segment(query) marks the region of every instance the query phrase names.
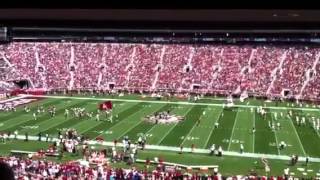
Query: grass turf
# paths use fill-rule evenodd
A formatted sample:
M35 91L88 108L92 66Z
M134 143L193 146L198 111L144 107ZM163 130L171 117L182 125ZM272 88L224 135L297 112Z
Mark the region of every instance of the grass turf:
M254 110L252 113L251 108L241 107L235 107L229 108L221 106L217 106L201 105L189 103L180 104L158 103L151 102L152 98L143 98L132 95L130 96L119 97L124 101L114 101L114 108L112 113L114 118L113 123L105 121L95 121L94 118L88 119L65 118L64 111L66 108L77 107L84 107L89 111L96 112L97 104L101 101L95 98L88 100L69 97L64 99L44 99L30 104L31 108L31 113L25 113L22 107L18 107L17 112L0 112L0 130L4 132L18 130L20 135L27 132L31 135L36 135L40 132L50 134L50 136L56 136L58 131L67 128L74 128L80 133L92 139L101 136L108 141L112 141L116 139L120 142L125 135L134 141L138 140L138 135L142 133L146 135L148 144L171 146L177 147L181 145L185 147L191 147L192 143L197 148L208 148L213 144L217 146L222 146L223 150L235 151L239 152L240 148L240 144L243 144L245 152L291 156L293 153L302 156L306 155L314 157L320 157L320 136L318 132L311 128L311 124L308 121L306 126L299 126L294 122L295 116L312 116L319 117L319 111L305 111L301 109L292 110L294 115L292 119L287 117L288 110L287 108L292 107L292 103L282 102L276 102L266 103L261 100L251 99L244 102L236 101L236 104L263 105L281 107L286 108L273 109L269 109L264 117ZM170 110L173 113L184 116L185 120L177 124L151 124L143 120L144 117L153 113ZM46 113L40 115L37 120L33 120L32 113L36 108L37 104L46 107L53 105L57 107L56 116L52 118ZM25 143L16 146L12 144L1 145L5 150L18 148L22 150L30 145L30 149L38 149L40 144L29 142L28 145ZM281 131L273 131L268 128L268 121L281 122ZM182 163L183 161L178 154L170 152L161 152L165 154L168 153L172 161ZM245 164L247 158L231 157L223 157L226 164L235 161L227 160L232 158L239 159L237 163ZM224 101L220 99L209 98L198 101L208 103L223 103ZM278 150L277 145L281 141L285 141L289 146L283 150ZM202 158L196 158L192 162L200 164L203 162ZM124 99L137 100L143 100L143 102L129 102ZM279 116L277 120L273 117L273 112L277 112ZM187 102L184 100L172 99L172 102ZM219 122L219 128L214 128L214 122ZM256 132L252 133L252 127L255 127ZM285 115L279 118L281 112ZM107 98L119 98L109 96ZM191 155L197 157L198 155ZM199 155L201 157L205 155Z

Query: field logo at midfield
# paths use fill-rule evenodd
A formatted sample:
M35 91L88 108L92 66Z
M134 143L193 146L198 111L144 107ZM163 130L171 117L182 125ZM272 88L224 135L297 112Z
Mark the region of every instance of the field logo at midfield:
M13 99L15 100L11 100L4 102L0 103L0 108L5 107L16 107L20 105L27 104L33 101L35 101L38 99Z

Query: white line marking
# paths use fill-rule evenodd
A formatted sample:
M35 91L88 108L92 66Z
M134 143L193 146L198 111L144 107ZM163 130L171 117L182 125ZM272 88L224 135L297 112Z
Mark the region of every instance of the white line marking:
M215 128L214 129L214 124L212 124L212 125L211 129L210 127L211 131L209 135L203 148L206 148L210 139L213 132ZM222 108L219 112L219 114L215 121L213 123L214 123L219 122L221 114L221 113L223 110Z
M121 111L116 111L119 109L117 109L113 112L111 113L114 114L118 114L134 106L138 104L139 103L136 104L131 106L130 104L130 106L126 106L126 108L122 108ZM104 123L105 122L99 121L98 124L97 124L94 126L92 126L84 131L79 132L81 133L85 133L89 130L95 128L100 125ZM127 103L121 103L117 105L123 105ZM112 127L111 125L110 129ZM120 120L119 122L121 122Z
M130 117L145 109L147 107L144 107L139 110L131 114L124 119L117 123L108 128L107 130L111 130L109 129L113 128L122 123ZM100 133L99 135L91 139L95 139L101 135Z
M147 134L151 132L156 126L157 128L157 125L154 125L153 127L148 130L145 134Z
M253 132L253 154L255 151L255 132ZM256 119L255 115L256 113L254 109L253 116L253 126L256 130L255 123L255 117Z
M230 156L242 157L259 158L263 157L265 158L279 160L285 160L287 161L291 159L291 157L287 155L277 155L267 154L247 153L242 153L231 151L225 151L224 150L223 155ZM150 150L163 150L167 151L180 152L180 148L178 147L163 146L153 145L146 145L145 149ZM97 145L110 146L114 146L114 142L107 142L105 141L102 143L95 141L91 140L93 141L89 141L90 146L91 145ZM210 150L206 149L199 149L195 148L195 153L205 154L209 154ZM313 157L309 158L310 162L320 162L320 158L316 158ZM38 140L38 136L28 136L28 139L33 141L37 141ZM26 139L24 135L19 135L18 134L17 139L22 140ZM184 148L183 151L186 152L190 152L192 148ZM300 157L299 160L300 162L304 162L306 157ZM55 141L59 141L60 140L56 138L52 138L54 142ZM45 142L45 137L42 137L41 140ZM117 147L118 146L122 146L122 143L118 143ZM13 139L15 135L11 135L10 138ZM51 140L51 138L48 139Z
M1 100L0 99L0 103L3 103L12 101L25 98L25 97L29 97L25 95L20 95L17 97L12 98Z
M228 149L227 149L229 152L231 144L233 135L234 134L234 130L237 122L239 111L237 111L237 112L234 124L232 130L232 131L229 142Z
M198 122L196 121L192 128L184 139L180 145L183 145L186 140L187 140L188 136L189 136L193 133L192 132L197 125ZM201 112L201 114L199 117L200 120L204 115L203 114L204 110L205 112L208 107L207 107Z
M299 136L295 127L293 123L291 118L289 118L290 123L292 126L292 127L294 130L298 140L299 140L300 146L305 156L306 154L306 153L303 146Z
M277 132L276 134L277 130L274 130L273 132L275 137L276 143L276 147L279 155L281 155L280 150L278 146L279 144L278 145ZM271 119L274 123L274 118L272 114L271 117Z
M104 101L109 100L116 101L135 102L141 102L165 104L192 105L200 105L211 106L222 107L223 105L224 104L205 103L199 103L185 102L181 102L163 101L143 100L122 99L104 98L96 98L84 97L80 97L60 96L55 96L37 95L26 95L26 97L42 97L47 98L66 99L80 99L89 100ZM286 107L282 107L271 106L267 107L264 107L264 109L273 109L278 110L280 109L285 110L290 109L295 110L314 111L319 111L319 109L315 108L304 108ZM234 105L233 107L249 108L253 107L254 108L259 107L261 106L245 105Z
M180 146L183 145L186 140L187 140L188 136L190 136L193 130L197 125L196 126L197 122L195 122L194 126L193 126L186 136L184 138L181 144L180 145Z

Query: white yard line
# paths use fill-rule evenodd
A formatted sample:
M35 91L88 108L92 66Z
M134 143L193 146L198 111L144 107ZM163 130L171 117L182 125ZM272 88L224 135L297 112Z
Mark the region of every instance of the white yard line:
M232 141L233 136L235 127L237 122L239 111L237 111L237 112L234 124L232 130L232 131L229 142L228 149L227 149L229 152L230 148Z
M156 143L154 144L158 145L162 142L169 133L176 127L177 123L175 125L171 127L163 137Z
M26 98L24 97L28 97L26 95L22 95L17 97L1 100L0 99L0 104L3 103L4 103L16 100Z
M183 145L186 140L188 136L190 136L194 129L197 125L197 123L196 121L192 128L184 139L180 145ZM206 107L201 113L201 114L199 118L200 120L204 115L203 114L204 110L205 112L208 107Z
M253 132L253 154L255 151L255 132ZM255 114L256 113L254 109L253 116L253 126L255 129L255 117L256 119Z
M228 156L244 157L255 158L259 158L263 157L269 159L281 160L285 160L287 161L291 159L291 157L290 156L282 155L262 154L250 153L242 153L231 151L225 151L224 150L223 155ZM163 150L167 151L180 152L180 148L178 147L163 146L155 145L146 145L145 149L148 150ZM93 145L114 146L114 142L108 142L104 141L101 143L102 142L93 141L89 141L89 145ZM199 149L195 148L194 152L196 153L203 154L209 154L211 150L205 149ZM38 140L38 136L28 136L29 141L36 141ZM313 157L309 158L310 162L320 162L320 158L316 158ZM18 134L17 139L22 140L26 139L24 135L19 135ZM185 148L184 147L183 152L190 152L192 148ZM304 162L306 157L300 157L297 161ZM59 139L53 137L53 141L59 141ZM122 147L122 143L117 143L117 146ZM46 138L42 136L41 141L45 141ZM15 135L11 135L10 138L13 139ZM51 141L51 138L48 139Z
M215 128L213 123L210 134L209 135L203 148L206 148L211 137L214 130ZM218 117L217 119L216 117L216 121L215 119L214 123L219 122L220 117L221 115L221 111L222 113L223 109L221 109L220 113Z
M101 121L99 121L99 123L92 127L91 126L88 128L78 133L82 134L80 133L85 133L87 131L100 125L104 123ZM116 114L118 114L130 108L131 107L123 109L122 110L118 112L113 112ZM125 105L126 103L127 102L118 104L119 105L122 104L120 105ZM93 120L92 118L91 120Z
M110 127L108 129L109 131L112 127L113 128L117 126L127 119L139 112L145 109L147 107L143 107L143 108L131 114L124 119ZM95 139L101 135L100 133L99 135L91 139Z
M82 134L91 129L92 128L94 128L90 126L90 127L78 132L78 134ZM94 127L96 127L95 125ZM92 120L91 119L91 121L92 121Z
M197 121L188 133L184 138L181 144L180 145L180 146L183 145L186 140L187 140L188 136L190 136L193 130L197 125L196 126L197 123Z
M153 127L148 130L145 134L147 134L151 132L156 126L157 128L157 125L154 125Z
M125 135L126 135L126 133L130 132L130 131L139 125L140 125L141 121L138 122L138 123L130 128L122 134L116 138L114 139L118 139L118 140Z
M278 146L278 141L277 137L276 132L274 132L276 143L276 147L279 155L281 155L280 150Z
M290 124L292 125L292 129L293 128L298 140L299 140L299 143L302 150L305 156L306 154L306 153L303 146L299 136L295 127L293 123L291 118L289 118Z
M25 95L25 97L42 97L47 98L66 99L77 99L105 101L108 100L116 101L135 102L140 102L157 103L162 104L160 103L169 104L188 105L197 105L214 106L221 107L224 105L222 104L206 103L202 103L182 102L178 102L164 101L144 100L123 99L121 99L103 98L89 97L80 97L60 96L56 96L36 95ZM263 108L268 109L273 109L280 110L278 109L287 110L289 109L294 110L315 111L319 111L319 109L317 108L302 108L288 107L284 107L268 106ZM246 105L235 105L232 107L251 108L255 108L260 106Z
M167 132L156 144L159 145L171 131L176 127L178 123L175 124L175 125L170 128ZM187 115L188 113L192 108L191 106L189 109L189 110L186 111L186 114L185 112L183 116Z
M318 130L317 130L313 128L316 132L319 138L320 138L320 134L319 134ZM319 115L318 113L317 115Z
M273 132L275 137L276 143L276 147L279 155L281 155L280 150L278 146L279 145L277 137L277 132L276 134L277 130L273 130L275 131ZM271 117L272 122L274 122L274 119L272 114Z
M320 138L320 134L319 134L318 130L313 129L316 131L316 132L319 138Z

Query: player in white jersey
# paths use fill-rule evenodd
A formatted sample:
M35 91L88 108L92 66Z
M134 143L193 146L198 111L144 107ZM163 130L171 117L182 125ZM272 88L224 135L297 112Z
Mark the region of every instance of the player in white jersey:
M69 110L67 109L65 109L65 113L64 113L66 120L69 116Z
M3 135L3 142L6 143L7 138L8 140L8 136L5 132Z
M280 129L281 125L280 127L280 122L277 122L277 127L279 131Z
M55 117L56 111L56 107L53 107L52 112L52 117Z
M100 114L96 114L96 121L100 121Z
M299 119L299 116L296 116L296 122L298 126L300 121Z
M260 113L260 107L257 107L256 109L257 113Z
M17 139L18 131L19 130L15 130L14 133L14 139Z
M26 107L25 105L24 109L26 113L30 112L30 110L27 105Z
M274 113L274 117L277 121L277 112Z
M268 121L268 126L271 130L272 126L271 121Z
M243 144L240 144L240 153L243 153L244 149L244 148Z
M210 146L210 155L213 155L215 151L215 144L212 144L211 148Z
M252 133L254 134L256 131L255 127L252 128Z
M283 141L281 141L279 145L280 147L279 146L280 150L285 148L287 146L285 142Z
M272 127L271 128L274 132L275 128L275 123L272 122Z
M217 121L214 125L216 129L219 127L219 123Z
M222 156L223 151L221 146L219 146L218 151L218 156Z
M109 118L109 120L112 124L113 122L113 115L111 114Z
M36 113L33 113L33 116L34 120L37 120L37 117Z
M123 142L123 151L126 152L127 147L128 143L127 145L127 139L125 139L127 138L123 139L122 144Z
M305 117L302 117L301 122L301 124L305 125Z

